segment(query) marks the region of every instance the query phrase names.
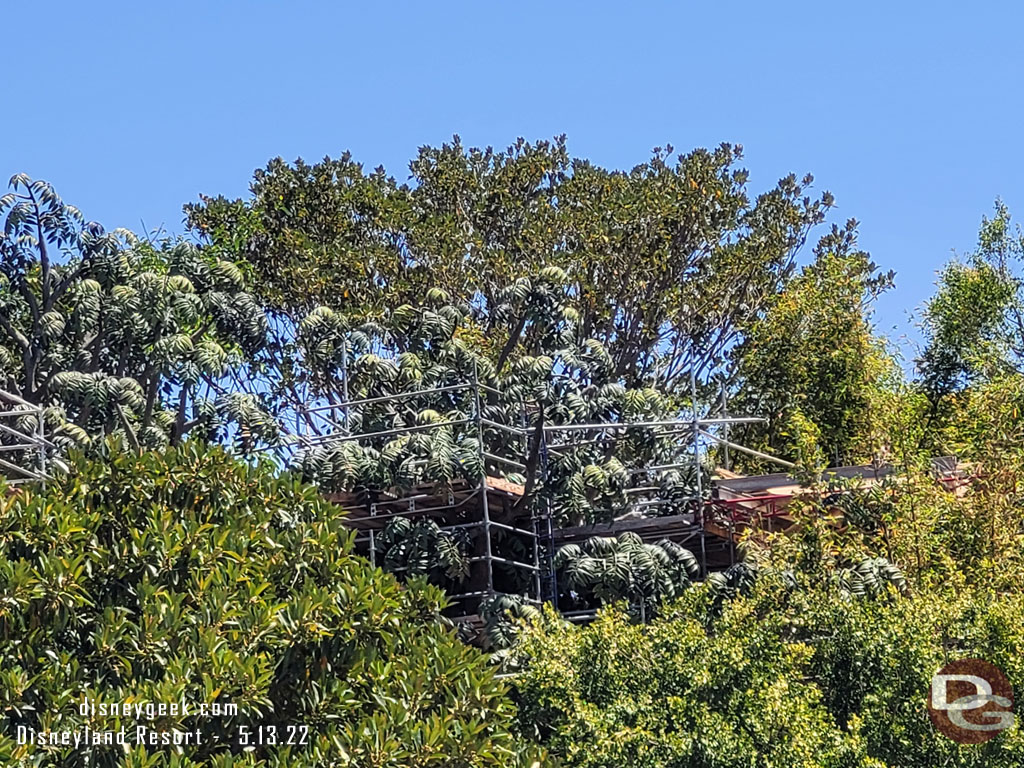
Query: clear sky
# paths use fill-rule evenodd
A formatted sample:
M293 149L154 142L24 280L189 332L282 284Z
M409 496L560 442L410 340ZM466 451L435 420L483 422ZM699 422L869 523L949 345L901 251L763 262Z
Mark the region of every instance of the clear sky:
M349 149L367 166L382 164L401 180L418 145L440 143L456 132L469 144L504 146L520 136L533 140L567 132L572 154L623 169L646 160L652 147L669 143L682 150L729 141L743 144L755 194L789 172L815 174L817 188L831 190L838 201L837 220L854 217L861 221L861 241L881 266L897 270L897 289L877 309L879 328L894 338L912 331L909 313L931 294L936 270L956 251L972 249L981 217L1001 196L1024 221L1024 103L1021 94L1023 5L1012 2L728 2L421 2L417 3L265 2L24 2L3 4L0 85L7 115L0 125L0 176L21 172L52 182L64 199L107 227L181 229L181 206L201 193L244 195L252 172L274 156L314 160Z

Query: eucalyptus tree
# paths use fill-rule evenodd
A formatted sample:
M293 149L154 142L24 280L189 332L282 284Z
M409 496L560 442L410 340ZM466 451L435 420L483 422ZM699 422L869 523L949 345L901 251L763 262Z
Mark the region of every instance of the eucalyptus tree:
M244 361L257 354L263 345L268 324L240 266L220 260L186 242L142 242L125 229L108 232L62 201L50 185L18 174L11 181L12 191L0 198L0 214L5 223L0 239L0 378L4 387L30 403L46 406L46 417L59 438L83 445L112 432L135 444L150 446L176 441L197 429L210 436L220 434L227 423L236 423L243 442L273 438L273 425L254 396L230 384Z

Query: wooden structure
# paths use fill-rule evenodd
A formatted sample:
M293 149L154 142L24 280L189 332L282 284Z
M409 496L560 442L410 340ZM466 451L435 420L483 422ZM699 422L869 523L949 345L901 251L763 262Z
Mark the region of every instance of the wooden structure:
M391 521L399 517L411 520L433 520L443 532L461 531L468 542L469 573L460 590L449 595L453 605L449 612L455 619L476 620L480 601L497 594L517 594L523 599L538 604L543 600L544 558L551 553L547 521L522 506L523 486L488 474L480 486L458 481L448 485L430 483L403 490L369 491L327 494L327 498L346 510L346 524L355 530L355 547L375 565L383 565L379 538Z

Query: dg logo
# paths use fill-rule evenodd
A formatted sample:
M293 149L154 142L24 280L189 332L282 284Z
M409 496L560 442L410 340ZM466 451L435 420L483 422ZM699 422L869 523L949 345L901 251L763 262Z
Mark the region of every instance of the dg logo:
M928 708L931 720L939 731L954 741L964 744L977 744L987 741L1012 726L1014 721L1012 688L1007 678L998 667L979 659L965 659L946 665L932 679Z

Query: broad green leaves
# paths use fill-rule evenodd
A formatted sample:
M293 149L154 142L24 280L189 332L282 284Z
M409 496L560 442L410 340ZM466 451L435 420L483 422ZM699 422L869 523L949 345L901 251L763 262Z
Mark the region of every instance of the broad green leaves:
M626 601L634 614L643 619L653 617L663 602L679 596L700 574L700 565L694 553L667 539L654 544L646 544L636 534L628 533L618 537L592 537L579 544L569 544L560 549L555 558L559 586L563 594L560 604L565 608L579 608Z
M0 384L34 404L47 405L49 426L64 443L88 444L112 433L149 448L177 441L198 426L210 436L246 416L223 386L224 380L260 351L266 340L267 318L247 289L241 269L185 242L155 244L140 241L127 232L106 233L97 223L86 224L77 210L64 204L48 184L16 177L0 208L6 219L0 250ZM273 439L264 419L253 414L232 429Z
M100 462L77 461L71 474L42 489L0 494L0 700L6 723L0 742L3 765L80 766L84 751L15 744L16 725L58 730L134 724L124 719L81 717L78 710L83 695L99 701L188 702L193 714L161 718L153 727L203 731L204 745L176 755L168 750L91 749L90 765L122 768L142 762L154 766L349 766L361 768L529 767L532 751L510 733L512 706L483 654L462 644L442 622L443 594L415 578L405 586L351 553L350 536L339 513L317 491L263 465L247 465L191 442L163 453L128 454L113 446ZM260 746L244 752L236 748L239 728L266 725L308 724L311 733L306 747ZM204 718L195 714L201 703L237 704L237 715Z

